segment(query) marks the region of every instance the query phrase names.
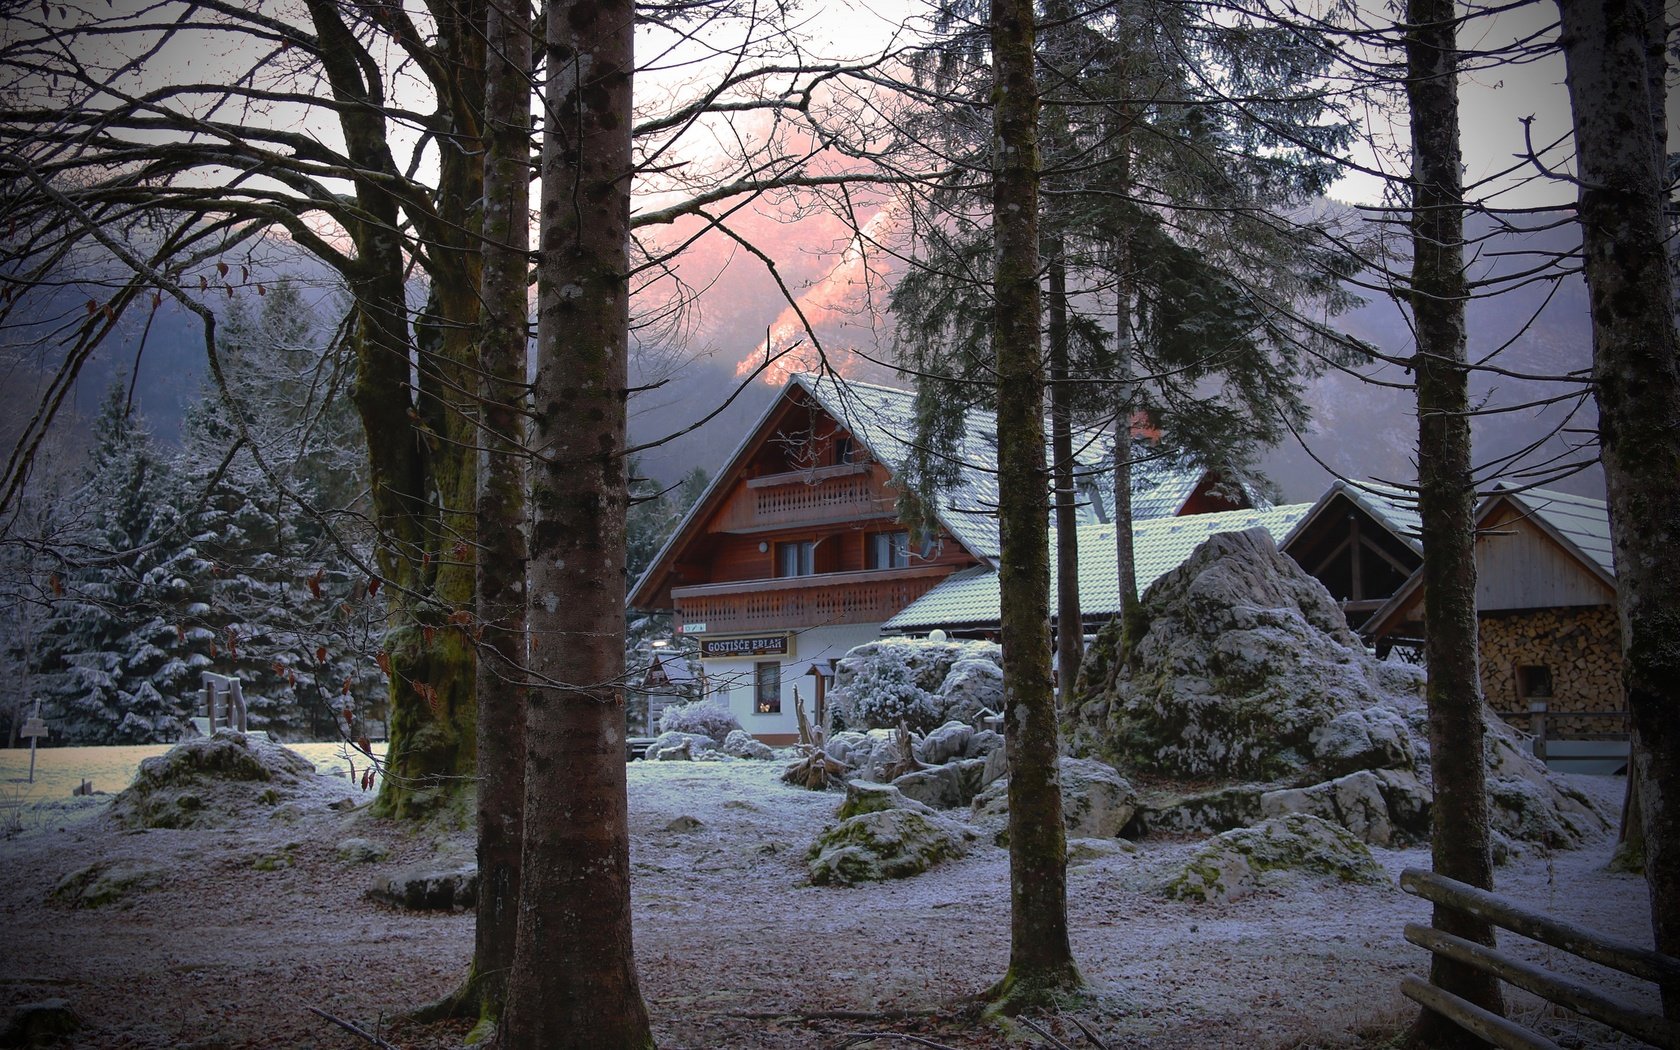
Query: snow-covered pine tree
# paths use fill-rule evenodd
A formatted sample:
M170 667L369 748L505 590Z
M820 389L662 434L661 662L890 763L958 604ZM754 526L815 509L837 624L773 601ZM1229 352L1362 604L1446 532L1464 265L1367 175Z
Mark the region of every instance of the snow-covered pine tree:
M173 685L181 675L169 652L169 639L152 622L147 576L164 560L178 519L170 498L169 465L154 447L143 420L131 408L120 384L108 392L93 426L93 443L76 502L81 518L72 525L72 542L63 553L63 570L49 573L52 604L35 645L33 663L38 690L64 743L89 744L149 743L176 739L186 712Z
M236 404L212 386L186 413L176 470L191 501L182 524L183 541L151 579L162 599L158 625L174 633L197 688L197 671L208 670L240 678L252 728L285 740L339 737L346 707L365 720L382 718L383 678L373 640L380 617L378 590L341 545L343 532L326 526L353 497L359 474L345 464L353 436L343 405L331 407L330 381L321 374L327 352L317 341L318 320L296 286L284 281L268 290L258 311L235 299L217 344Z

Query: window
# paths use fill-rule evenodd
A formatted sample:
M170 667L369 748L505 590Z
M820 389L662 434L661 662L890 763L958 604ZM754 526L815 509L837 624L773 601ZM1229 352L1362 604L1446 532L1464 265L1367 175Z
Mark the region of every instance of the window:
M814 541L796 541L776 544L776 576L781 577L791 577L814 575Z
M853 456L853 441L849 436L837 435L833 439L833 465L843 465L852 462Z
M781 664L777 662L761 662L755 664L755 694L754 711L759 714L778 714L781 710Z
M910 550L908 532L900 531L885 533L874 533L869 536L868 559L868 568L873 569L903 568L908 566Z
M1517 668L1517 685L1520 699L1545 699L1553 696L1553 681L1549 666L1522 665Z

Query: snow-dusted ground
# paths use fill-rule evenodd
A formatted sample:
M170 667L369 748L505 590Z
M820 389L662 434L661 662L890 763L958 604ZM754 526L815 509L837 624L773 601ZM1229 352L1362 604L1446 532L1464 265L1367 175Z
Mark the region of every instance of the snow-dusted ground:
M362 894L382 867L471 849L470 836L423 834L322 808L291 824L259 816L233 830L123 832L96 818L0 842L0 1001L5 1007L54 997L69 999L88 1021L85 1047L349 1047L361 1044L306 1011L312 1005L382 1032L405 1048L455 1046L462 1027L389 1027L390 1016L447 991L463 972L471 946L470 914L411 916L368 902ZM847 888L805 886L804 850L840 799L779 784L780 763L636 763L629 767L637 956L661 1047L805 1047L839 1045L845 1033L892 1028L964 1047L1004 1046L1001 1030L962 1017L960 1002L1003 974L1008 950L1007 854L989 845L904 882ZM1394 889L1289 878L1221 908L1165 900L1156 887L1195 843L1152 839L1129 852L1074 866L1070 876L1070 918L1076 956L1100 996L1083 1015L1113 1048L1356 1046L1361 1033L1409 1016L1396 988L1403 974L1425 972L1426 953L1403 942L1406 921L1427 922L1428 906ZM1612 844L1606 839L1574 853L1522 858L1499 871L1500 890L1550 912L1647 945L1650 937L1643 880L1603 871ZM162 885L107 908L71 911L46 903L59 878L98 859L158 864L170 872ZM383 866L352 866L337 858L335 844L351 836L376 839L394 851ZM1389 873L1428 864L1425 850L1377 851ZM1617 1045L1601 1030L1555 1031L1569 1046ZM1615 813L1621 781L1580 778ZM1655 1002L1644 989L1620 985L1628 997ZM1557 953L1530 945L1531 956L1549 960Z

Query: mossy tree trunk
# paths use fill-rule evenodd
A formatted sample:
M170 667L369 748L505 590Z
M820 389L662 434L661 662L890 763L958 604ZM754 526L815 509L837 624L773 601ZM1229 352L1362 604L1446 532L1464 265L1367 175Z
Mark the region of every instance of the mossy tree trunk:
M399 31L438 92L434 124L453 144L440 152L439 183L428 201L392 191L407 184L392 155L378 63L328 0L306 0L324 72L331 86L348 154L365 176L355 181L356 218L346 223L357 254L344 270L354 300L351 326L357 376L351 393L367 437L376 559L388 611L383 658L389 672L387 763L375 812L398 818L423 818L464 805L476 761L472 614L474 586L473 504L477 468L474 364L479 301L478 229L471 215L482 195L482 162L477 145L482 102L482 3L448 3L435 6L437 36L428 46ZM424 244L430 292L426 310L411 323L406 276L411 262L403 231L410 226Z
M1492 864L1484 750L1485 729L1478 670L1474 514L1476 493L1472 473L1465 311L1468 294L1463 258L1463 214L1456 77L1458 68L1453 0L1408 0L1407 87L1412 129L1411 217L1413 260L1410 294L1417 345L1415 358L1419 427L1419 506L1423 545L1428 555L1424 564L1428 714L1435 797L1432 824L1432 859L1435 872L1478 887L1492 889ZM1431 983L1494 1013L1504 1012L1498 980L1437 954L1432 960ZM1439 1015L1425 1009L1413 1033L1419 1042L1430 1047L1481 1046L1480 1041ZM1435 906L1434 927L1483 944L1493 944L1493 926L1449 907Z
M1004 661L1004 726L1010 771L1011 950L1008 974L990 993L1006 1012L1040 1004L1082 983L1071 953L1066 920L1066 866L1054 699L1050 677L1048 535L1049 506L1043 431L1044 377L1040 340L1037 119L1039 108L1034 68L1034 9L1030 0L991 0L990 22L993 62L993 234L996 242L994 349L997 390L1001 550L1000 583Z
M1673 278L1667 255L1663 207L1667 194L1665 103L1665 6L1662 0L1559 0L1580 182L1579 204L1593 327L1594 369L1601 451L1608 493L1624 651L1623 682L1632 725L1639 812L1656 948L1680 956L1680 340L1676 333ZM1663 987L1664 1015L1680 1021L1680 986Z
M479 543L477 617L483 637L477 668L477 818L479 879L473 964L465 1002L483 1018L499 1020L515 953L524 803L526 634L525 447L531 145L531 19L525 0L490 7L487 25L486 155L484 181L483 312L480 350L484 461L476 500Z
M530 588L531 670L526 734L525 813L543 815L524 824L517 940L501 1042L512 1048L600 1050L651 1046L649 1020L638 986L632 947L624 738L625 536L628 489L625 462L634 5L628 0L554 0L546 5L546 87L538 271L538 371L533 389L535 457L531 503Z

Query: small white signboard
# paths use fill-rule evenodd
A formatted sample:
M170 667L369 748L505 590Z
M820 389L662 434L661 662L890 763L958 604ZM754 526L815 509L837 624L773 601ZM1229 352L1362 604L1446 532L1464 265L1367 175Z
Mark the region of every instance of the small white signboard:
M30 739L30 764L28 781L32 784L35 770L37 742L39 738L48 735L49 731L44 721L40 716L41 701L37 699L34 713L27 719L19 731L19 737Z

